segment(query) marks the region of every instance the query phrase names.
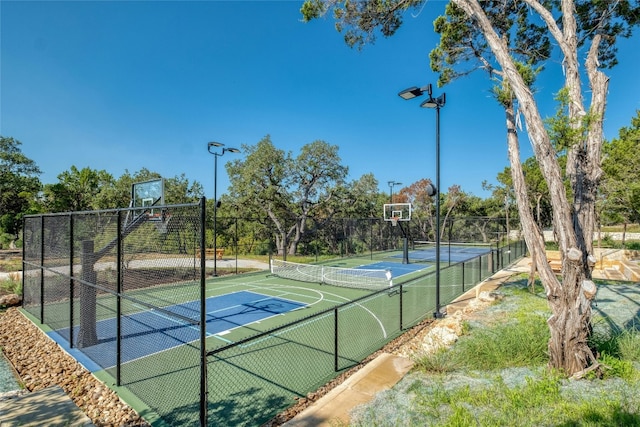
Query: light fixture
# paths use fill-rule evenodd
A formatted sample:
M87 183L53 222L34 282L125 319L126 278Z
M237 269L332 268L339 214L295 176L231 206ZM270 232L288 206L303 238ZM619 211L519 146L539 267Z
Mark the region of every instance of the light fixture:
M223 143L212 141L207 144L208 151L214 155L214 216L213 225L214 267L213 276L217 277L217 211L220 206L220 202L217 198L217 158L221 156L226 152L239 153L241 150L234 148L226 148ZM221 152L212 151L212 148L219 148L222 147Z
M408 100L427 94L429 98L420 105L423 108L434 108L436 111L436 179L435 188L431 183L427 189L427 193L431 196L436 196L436 292L436 310L434 314L434 318L441 318L445 315L441 312L440 301L440 243L441 239L440 235L441 231L440 218L440 195L438 194L440 186L440 109L446 104L446 95L445 93L435 98L432 95L432 86L429 84L421 88L414 86L397 93L401 98Z
M400 97L406 100L412 99L422 95L427 92L431 99L432 88L431 83L421 88L414 86L404 90L398 93Z
M393 187L397 185L403 185L401 184L403 183L392 180L388 181L388 183L390 189L390 203L393 204Z

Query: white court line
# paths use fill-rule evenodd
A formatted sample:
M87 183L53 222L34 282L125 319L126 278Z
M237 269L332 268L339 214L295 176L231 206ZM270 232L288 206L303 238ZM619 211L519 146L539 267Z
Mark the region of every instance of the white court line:
M273 285L272 287L278 287L299 289L303 289L309 291L315 291L321 294L323 298L325 293L326 294L342 299L348 302L351 301L349 298L336 294L328 292L312 290L307 288L288 285ZM381 320L372 312L367 308L358 303L356 303L353 305L358 306L366 311L376 320L380 327L382 331L383 336L386 340L387 336L386 330ZM248 348L261 342L265 340L270 339L271 335L268 335L259 340L254 340L247 344L242 346L244 348ZM315 322L325 318L325 317L333 314L327 313L321 316L317 316L310 321ZM294 330L298 328L303 326L303 324L300 324L286 331ZM305 325L309 323L304 321ZM273 334L276 336L279 334Z

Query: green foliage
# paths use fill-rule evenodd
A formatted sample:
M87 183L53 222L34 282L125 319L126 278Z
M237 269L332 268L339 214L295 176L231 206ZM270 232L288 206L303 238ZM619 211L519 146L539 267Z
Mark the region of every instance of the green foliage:
M549 337L538 333L549 312L544 294L531 295L526 288L526 279L517 277L502 288L506 296L501 302L487 309L481 319L481 324L472 324L468 334L460 339L450 350L439 353L431 358L416 361L417 369L388 392L380 393L374 401L358 409L353 415L353 425L362 426L375 425L524 426L558 425L567 426L640 426L640 374L632 362L640 360L640 335L632 324L629 330L596 335L591 345L595 345L600 353L599 362L606 366L603 379L568 380L557 371L546 369L544 357L533 357L520 363L511 363L512 350L505 350L493 342L503 341L517 352L534 353L528 345L516 341L537 341L540 347L545 346ZM515 340L507 329L523 331ZM463 351L457 349L472 341L476 342ZM451 359L457 360L457 366L451 366ZM466 362L477 357L481 362ZM494 356L484 354L486 348L486 353L498 353ZM611 327L603 321L600 326Z
M303 17L303 22L308 22L314 19L318 18L324 14L326 10L326 6L324 2L320 0L308 0L304 2L302 7L300 11Z
M556 95L555 99L558 103L555 116L546 119L547 131L556 151L561 154L565 154L567 150L585 140L588 129L589 119L587 114L574 120L570 118L568 113L570 101L569 90L565 87L560 90Z
M153 179L161 178L160 174L144 168L133 174L127 171L117 179L104 170L94 170L87 167L80 169L72 165L69 171L65 171L58 175L58 183L48 184L44 186L44 203L46 212L77 211L122 208L129 206L131 195L131 187L133 183L147 181ZM202 185L196 181L191 183L184 174L170 178L165 178L165 204L194 203L203 195Z
M640 222L640 150L638 150L638 144L640 140L640 110L636 110L636 116L632 118L630 127L623 127L619 132L619 137L603 145L603 155L602 167L604 174L600 192L601 196L598 206L604 224L619 223L631 223Z
M454 354L453 354L445 349L442 349L435 352L422 354L414 359L414 369L421 372L434 374L452 372L459 368L460 364Z
M506 108L512 108L515 96L506 81L502 79L493 54L485 38L475 21L469 18L462 8L452 2L447 5L444 16L438 17L434 22L434 31L440 35L440 44L430 52L430 62L432 70L439 73L438 85L442 86L456 79L467 75L476 70L481 69L489 73L490 79L494 83L493 92L499 103ZM517 2L482 2L481 6L487 16L492 22L495 30L500 38L504 40L526 85L532 86L542 68L534 65L548 58L550 53L550 43L545 27L534 24L528 18L528 9L525 4Z
M0 136L0 233L5 233L11 235L13 240L17 239L21 228L22 218L25 214L37 212L36 197L41 187L38 176L41 172L34 161L25 156L20 149L21 142L13 139Z
M640 241L631 241L625 243L625 248L631 250L640 250Z
M357 1L331 0L306 0L301 9L302 18L304 22L319 18L333 11L333 17L336 21L335 27L338 32L344 33L344 40L348 46L360 49L366 45L374 43L376 39L376 32L379 31L383 36L388 37L392 36L402 24L403 13L408 9L421 7L423 0L379 0Z
M114 179L110 174L103 170L97 171L87 167L80 169L72 165L69 171L65 171L58 175L58 183L45 185L44 189L45 203L48 211L52 212L71 211L80 211L96 209L95 200L102 188L114 185Z
M0 290L4 293L22 295L22 282L17 276L13 278L10 274L9 278L4 279L0 280Z
M604 353L599 358L599 362L604 365L604 370L603 379L614 377L630 380L636 375L637 375L631 362L627 360L622 360Z
M600 238L600 244L602 247L615 248L617 245L617 243L610 234L606 234Z
M22 261L20 257L13 257L15 258L0 259L0 272L16 272L22 270Z
M640 362L640 329L624 330L617 338L619 355L621 359L627 361Z
M602 354L601 362L608 366L609 363L605 361L614 358L624 361L633 362L640 362L640 330L637 325L631 325L629 329L620 330L616 329L612 331L607 327L603 319L594 322L594 331L590 338L590 346L596 349L598 353Z
M296 157L275 147L270 137L266 136L254 146L243 145L244 159L237 159L227 165L227 171L231 180L230 195L237 205L242 207L245 213L261 218L268 218L269 223L264 223L263 227L268 230L271 225L274 232L278 254L297 254L299 246L308 232L308 222L313 219L327 219L346 209L350 202L357 199L344 182L349 169L342 165L337 146L328 144L323 141L315 141L303 146ZM351 207L363 206L369 211L371 203L366 200L368 194L359 194L360 201ZM369 191L375 181L357 182Z
M529 315L515 321L507 322L488 329L481 329L466 337L462 337L453 350L457 360L464 361L464 365L470 369L495 369L542 364L547 360L547 344L549 337L549 330L544 317L539 315Z

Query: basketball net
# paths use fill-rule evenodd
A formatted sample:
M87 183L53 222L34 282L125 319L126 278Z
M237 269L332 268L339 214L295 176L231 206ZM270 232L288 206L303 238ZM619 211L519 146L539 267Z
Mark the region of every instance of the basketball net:
M391 217L390 220L392 224L392 226L397 226L399 218L400 217Z

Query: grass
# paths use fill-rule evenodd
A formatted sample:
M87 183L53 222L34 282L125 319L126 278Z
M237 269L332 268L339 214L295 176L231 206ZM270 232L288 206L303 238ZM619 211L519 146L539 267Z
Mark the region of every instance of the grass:
M13 257L15 258L0 259L0 272L14 272L22 270L22 262L21 258L17 258Z
M622 225L615 225L611 226L602 226L601 231L604 232L623 232L624 230L624 226ZM635 233L640 232L640 224L628 224L626 230L626 232L631 233Z
M526 280L518 280L505 285L501 290L506 298L486 309L465 327L466 332L450 349L416 358L413 371L393 388L377 395L373 401L357 408L352 415L352 426L564 426L640 426L640 333L638 329L616 330L594 336L591 343L598 349L600 363L606 366L604 377L572 380L547 369L547 342L550 337L546 320L550 314L541 287L535 295L526 290Z
M9 277L6 279L0 279L0 294L17 294L22 295L22 282L17 274L9 274Z

